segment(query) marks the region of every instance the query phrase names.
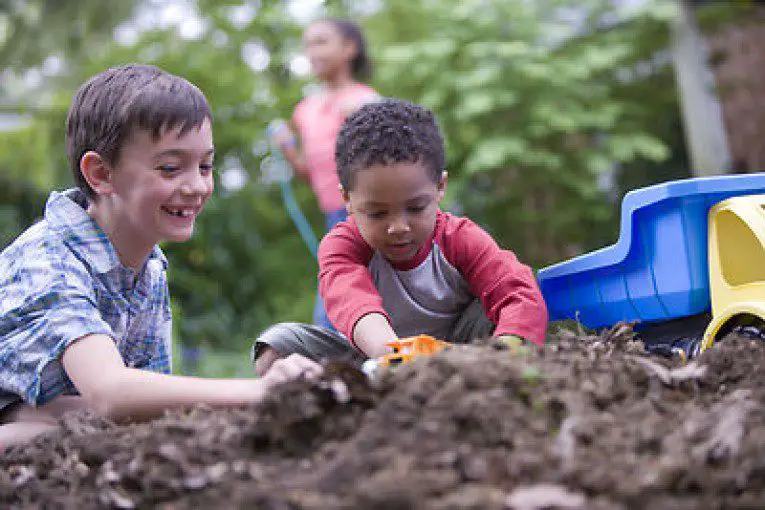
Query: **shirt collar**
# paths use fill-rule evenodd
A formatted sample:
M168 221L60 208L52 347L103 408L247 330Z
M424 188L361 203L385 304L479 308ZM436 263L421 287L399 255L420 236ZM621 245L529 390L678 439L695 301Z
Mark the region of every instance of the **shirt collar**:
M111 241L95 220L87 214L88 198L81 190L75 188L60 192L51 192L45 207L44 218L50 228L55 232L62 236L64 243L75 251L94 272L103 274L122 266L117 253ZM148 260L157 259L162 263L163 267L167 268L167 260L159 247L155 245Z

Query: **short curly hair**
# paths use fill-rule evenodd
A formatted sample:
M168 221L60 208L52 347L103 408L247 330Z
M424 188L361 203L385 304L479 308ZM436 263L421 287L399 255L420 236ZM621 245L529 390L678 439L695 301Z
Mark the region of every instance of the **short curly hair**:
M445 166L444 143L438 124L433 113L424 107L404 100L387 98L364 105L346 119L338 135L335 155L339 180L346 192L352 190L354 173L377 164L390 165L403 162L420 163L426 167L433 182L439 183Z

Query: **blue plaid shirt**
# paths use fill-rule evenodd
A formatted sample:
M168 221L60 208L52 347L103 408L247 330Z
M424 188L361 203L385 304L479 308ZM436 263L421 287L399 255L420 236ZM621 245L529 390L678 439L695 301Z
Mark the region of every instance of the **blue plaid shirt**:
M156 245L141 271L137 272L122 265L113 246L102 229L86 212L87 200L83 192L74 189L61 193L53 192L47 202L43 220L29 228L0 254L0 401L15 397L32 404L42 405L61 394L77 394L76 390L63 369L60 359L65 348L77 339L90 334L105 334L113 339L127 366L165 373L170 373L171 315L166 274L167 259Z

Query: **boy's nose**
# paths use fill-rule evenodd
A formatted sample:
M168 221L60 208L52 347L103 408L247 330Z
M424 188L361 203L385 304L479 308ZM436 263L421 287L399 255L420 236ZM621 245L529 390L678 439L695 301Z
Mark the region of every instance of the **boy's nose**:
M211 175L203 175L195 171L190 178L185 181L181 189L181 192L188 195L208 194L212 192L213 183L213 179Z
M408 223L404 218L398 219L391 222L388 227L387 232L390 235L392 235L410 232L410 228Z

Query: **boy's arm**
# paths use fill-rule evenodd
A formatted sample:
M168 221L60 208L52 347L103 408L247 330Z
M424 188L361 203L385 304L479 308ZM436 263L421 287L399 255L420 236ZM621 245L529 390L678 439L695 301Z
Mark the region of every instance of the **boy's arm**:
M364 241L352 220L339 225L324 237L319 247L319 290L324 302L328 316L337 329L346 336L355 347L371 358L390 352L386 344L398 338L393 329L383 307L382 299L377 290L367 267L373 255L373 250Z
M399 339L386 316L380 313L373 312L365 315L357 321L353 331L353 341L357 348L370 358L380 357L393 351L386 344Z
M547 313L546 306L532 271L529 267L519 262L512 252L500 248L489 234L468 219L450 217L442 233L443 239L444 253L449 261L462 273L474 294L480 298L489 319L496 324L495 336L515 335L540 345L544 344L547 325Z
M114 420L129 418L144 419L159 416L167 409L193 405L201 403L216 407L245 405L260 402L275 385L300 377L314 377L321 372L321 367L312 361L297 355L277 361L267 375L258 379L207 379L163 374L126 367L112 339L107 335L93 334L75 341L66 348L62 356L62 363L67 374L79 392L95 410Z

